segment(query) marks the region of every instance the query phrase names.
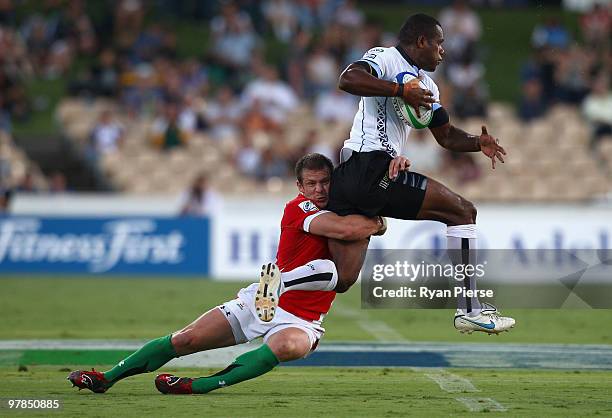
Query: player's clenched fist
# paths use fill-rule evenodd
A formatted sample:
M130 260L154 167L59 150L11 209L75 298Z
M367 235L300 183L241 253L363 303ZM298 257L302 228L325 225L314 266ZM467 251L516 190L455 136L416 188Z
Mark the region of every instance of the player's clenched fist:
M405 84L398 84L397 95L398 96L402 97L405 102L414 108L417 115L420 119L420 114L419 107L424 107L431 110L431 104L435 102L435 100L431 91L420 87L419 83L422 79L422 75L417 78L413 79L409 82Z

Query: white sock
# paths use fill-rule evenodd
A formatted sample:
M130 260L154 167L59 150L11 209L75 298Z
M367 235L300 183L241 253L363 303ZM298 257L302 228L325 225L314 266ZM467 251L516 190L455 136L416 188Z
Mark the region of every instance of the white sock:
M289 290L303 290L316 291L314 290L330 291L335 288L338 280L338 276L335 264L330 260L322 259L318 259L307 263L290 271L281 273L281 279L283 283L283 287L282 292Z
M447 226L447 247L449 251L449 256L454 264L467 264L476 265L477 234L475 224L466 224L468 225ZM464 298L460 296L457 301L458 303L458 308L470 317L477 316L481 311L481 305L477 297ZM457 282L462 284L465 289L476 290L476 278L473 274L471 277L467 278L462 282Z

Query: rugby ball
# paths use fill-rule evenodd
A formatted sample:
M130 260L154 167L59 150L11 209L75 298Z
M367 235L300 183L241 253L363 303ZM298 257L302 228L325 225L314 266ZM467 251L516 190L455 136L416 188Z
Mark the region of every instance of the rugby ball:
M417 114L414 108L406 103L401 97L393 97L393 106L400 120L415 129L423 129L428 127L433 116L433 105L431 110L424 107L420 106L420 117L417 117ZM404 72L397 75L396 80L397 83L407 84L413 79L418 78L416 74L409 72ZM424 89L428 89L428 88L421 79L418 85Z

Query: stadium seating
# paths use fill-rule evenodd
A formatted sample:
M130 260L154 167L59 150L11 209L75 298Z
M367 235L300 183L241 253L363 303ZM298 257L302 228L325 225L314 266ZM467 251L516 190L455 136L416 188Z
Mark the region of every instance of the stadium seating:
M3 179L8 186L19 187L20 183L28 172L32 177L33 187L39 190L45 190L47 187L47 182L39 167L30 160L25 154L20 147L15 144L12 137L4 131L0 131L0 158L10 161L10 175L8 179Z
M477 201L509 202L532 201L560 202L591 200L612 191L610 176L612 165L612 141L602 141L600 152L603 164L588 150L589 128L582 123L579 113L575 108L560 106L553 108L546 117L522 126L510 106L492 103L488 120L472 119L456 122L468 132L480 132L481 125L486 124L490 133L500 138L508 153L507 163L498 165L496 172L490 171L490 160L481 157L475 159L480 166L482 175L475 181L460 185L449 171L428 173L470 199ZM228 138L219 143L200 131L194 135L186 147L161 152L150 146L149 137L152 120L144 117L136 120L119 117L127 130L124 144L119 152L102 156L101 167L119 190L135 193L178 193L186 189L197 173L204 171L210 174L211 183L222 193L257 193L266 192L290 194L294 192L293 179L273 179L261 185L240 174L233 162L233 155L239 146L237 138ZM100 111L113 106L111 102L100 100L90 103L75 99L65 99L58 108L58 117L67 135L83 147L86 143ZM330 126L316 120L308 107L302 107L290 118L292 122L283 140L291 150L298 150L307 131L315 127L334 149L339 148L350 127L342 124ZM261 148L267 146L270 140L264 133L254 139L254 147Z

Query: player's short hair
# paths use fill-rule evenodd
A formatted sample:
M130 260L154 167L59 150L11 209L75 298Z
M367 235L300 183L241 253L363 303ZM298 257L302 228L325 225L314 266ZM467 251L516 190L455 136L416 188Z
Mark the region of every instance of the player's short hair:
M398 36L399 41L402 43L412 44L416 42L419 36L425 36L428 40L433 38L436 33L436 27L441 25L438 20L431 16L420 13L411 16L405 21L400 30Z
M318 153L309 153L300 158L296 164L295 169L295 173L297 180L301 183L303 178L302 176L304 169L313 170L320 170L327 169L331 175L333 168L333 164L330 159L323 155Z

